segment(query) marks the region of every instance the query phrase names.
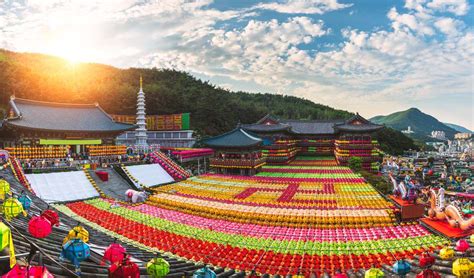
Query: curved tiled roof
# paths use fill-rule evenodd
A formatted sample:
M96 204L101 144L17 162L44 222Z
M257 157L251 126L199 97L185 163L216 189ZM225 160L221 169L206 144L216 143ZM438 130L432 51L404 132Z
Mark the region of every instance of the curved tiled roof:
M84 132L118 132L135 129L136 125L115 122L98 104L72 104L45 102L15 98L11 98L10 103L16 117L8 119L5 124L8 126L31 129L42 130L61 131Z
M376 131L383 128L385 126L381 125L375 124L364 118L357 113L357 114L352 117L344 122L339 124L336 124L335 127L336 130L354 132L367 132Z
M242 128L249 131L260 132L266 132L285 131L289 131L291 127L287 124L277 123L279 124L248 124L242 125Z
M231 131L218 136L203 140L203 143L211 147L227 147L231 148L248 147L256 146L262 144L263 140L250 134L239 127Z

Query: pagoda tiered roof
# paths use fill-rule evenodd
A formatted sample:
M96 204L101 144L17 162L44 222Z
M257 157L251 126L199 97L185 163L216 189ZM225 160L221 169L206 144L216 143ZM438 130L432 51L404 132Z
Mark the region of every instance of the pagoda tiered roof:
M136 129L136 125L116 122L97 104L74 104L47 102L23 99L12 97L10 101L10 106L13 113L12 117L7 118L3 125L7 126L28 129L48 131L73 132L119 132Z

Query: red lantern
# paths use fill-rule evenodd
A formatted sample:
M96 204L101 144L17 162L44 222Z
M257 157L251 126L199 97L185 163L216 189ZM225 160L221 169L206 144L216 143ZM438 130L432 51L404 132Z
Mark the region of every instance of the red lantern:
M46 210L40 215L42 216L47 219L48 219L52 226L59 226L59 217L56 211L49 209L47 210Z
M441 278L441 276L436 272L430 269L425 269L427 270L424 270L418 274L417 273L416 278Z
M429 252L425 252L421 254L419 260L419 266L423 268L429 267L432 266L435 262L435 258L428 253Z
M468 250L470 247L469 243L465 240L463 239L461 239L457 241L456 246L456 250L460 252L464 252Z
M130 261L128 257L124 257L126 258L120 263L113 264L109 269L109 278L121 278L125 277L130 278L139 278L140 276L140 271L138 265L135 263Z
M119 263L123 261L125 256L126 250L124 247L117 243L113 243L109 245L109 246L105 251L104 256L102 262L103 265L105 261L106 262L110 262L108 263L113 264Z
M35 216L30 220L28 225L28 229L31 235L37 238L42 238L46 237L52 232L52 228L51 224L48 219L42 216Z

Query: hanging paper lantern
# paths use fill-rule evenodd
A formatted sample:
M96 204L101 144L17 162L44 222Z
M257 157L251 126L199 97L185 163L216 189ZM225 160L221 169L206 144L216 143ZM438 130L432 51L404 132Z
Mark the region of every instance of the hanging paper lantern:
M29 211L32 202L31 198L26 195L27 194L22 194L18 199L19 201L22 205L25 211Z
M47 219L48 219L52 226L59 226L59 217L56 211L49 209L47 210L46 210L40 215Z
M9 198L4 201L3 206L3 212L7 221L12 220L10 219L17 217L21 212L25 216L27 215L25 210L23 208L22 204L15 198Z
M28 229L31 235L37 238L43 238L48 236L52 231L52 227L50 221L45 218L41 216L35 216L30 220L28 225Z
M42 266L21 266L17 264L9 271L9 272L2 276L2 278L18 278L22 277L33 278L54 278L54 276L50 273L46 267Z
M64 244L70 240L73 239L80 239L85 243L87 243L89 240L89 233L86 229L81 226L77 226L75 227L69 231L68 235L64 238L63 243Z
M441 278L440 274L437 273L430 269L426 269L416 275L416 278Z
M110 265L112 266L109 269L109 278L121 278L125 277L130 278L139 278L140 276L140 271L138 265L135 263L130 261L128 257L126 257L122 263Z
M419 266L423 268L433 266L435 262L435 258L428 253L429 252L425 252L421 254L419 260Z
M154 258L148 262L146 266L147 272L150 275L154 278L160 278L165 276L169 273L170 267L169 263L165 260L162 258Z
M439 253L440 258L442 258L444 260L448 260L452 258L453 258L455 253L453 248L449 247L445 247L441 249Z
M464 252L468 250L470 247L469 243L465 240L463 239L461 239L457 241L456 246L456 250L460 252Z
M28 278L33 278L31 277L38 278L54 278L54 276L50 273L46 267L42 266L29 266L29 274Z
M331 277L335 278L348 278L346 274L342 273L337 273L333 276Z
M2 222L0 222L0 250L1 252L4 248L9 247L10 257L10 268L14 268L13 267L16 263L15 252L10 228L7 226Z
M401 276L404 276L409 273L411 269L411 265L406 261L402 259L403 260L399 260L393 264L393 271L397 274Z
M75 238L77 239L72 239L67 242L63 245L62 250L60 255L60 259L67 259L73 263L76 267L77 268L79 268L80 262L90 257L90 249L89 245L85 243L80 239Z
M198 270L193 273L193 278L215 278L217 277L214 271L210 269L206 266Z
M6 195L11 194L10 184L5 180L4 179L0 179L0 199L3 200L5 199Z
M125 257L126 249L121 245L117 243L111 243L105 251L102 261L102 265L104 262L108 262L112 264L123 261Z
M470 240L473 245L474 243L474 234L473 234L470 236Z
M452 269L452 273L458 277L461 278L471 278L474 271L474 263L472 262L467 258L458 258L453 262Z
M384 272L381 270L377 268L371 268L365 272L365 278L380 278L384 277Z

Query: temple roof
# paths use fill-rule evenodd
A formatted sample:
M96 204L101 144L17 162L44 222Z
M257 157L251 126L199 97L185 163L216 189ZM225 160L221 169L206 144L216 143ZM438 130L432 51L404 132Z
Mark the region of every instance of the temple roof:
M367 132L376 131L383 128L385 126L381 125L375 124L364 118L357 113L357 114L347 120L343 123L336 124L335 127L336 130L352 132Z
M5 125L14 127L40 130L59 131L86 132L118 132L135 129L136 125L115 122L98 104L71 104L47 102L15 98L13 96L10 101L10 105L13 111L14 117L6 119Z
M373 131L383 128L383 126L374 124L357 114L347 120L281 120L274 116L267 114L267 115L254 124L241 125L246 130L257 132L273 132L286 130L294 134L334 134L340 131L356 132Z
M251 147L259 145L263 142L263 140L250 134L242 129L241 127L237 127L237 128L231 131L218 136L203 140L203 143L211 147L225 147L234 148Z

